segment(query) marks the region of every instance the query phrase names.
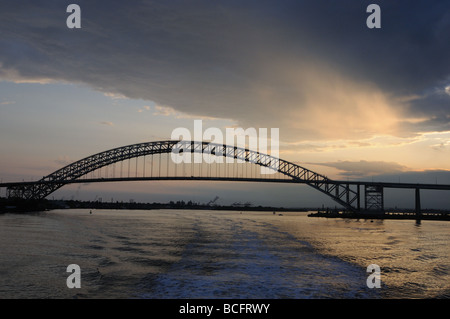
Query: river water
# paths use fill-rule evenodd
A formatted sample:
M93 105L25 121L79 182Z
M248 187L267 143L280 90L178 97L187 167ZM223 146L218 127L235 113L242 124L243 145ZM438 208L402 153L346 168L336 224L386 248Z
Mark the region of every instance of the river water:
M150 298L154 299L177 298L287 298L292 299L315 298L450 298L450 221L423 221L419 224L412 220L363 220L312 218L301 212L287 212L279 213L266 212L195 210L151 210L147 211L111 210L82 210L73 209L24 214L0 214L0 298ZM380 267L381 288L369 288L367 267L373 263ZM73 274L66 269L71 263L79 266L81 288L67 288L67 278Z

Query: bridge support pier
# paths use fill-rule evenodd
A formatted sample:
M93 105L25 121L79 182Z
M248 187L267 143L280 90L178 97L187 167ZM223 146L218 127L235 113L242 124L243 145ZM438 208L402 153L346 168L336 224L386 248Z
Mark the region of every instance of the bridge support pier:
M357 211L360 212L361 210L361 199L360 186L361 185L357 184Z
M420 188L416 188L415 191L415 211L417 219L421 219L422 216L421 209L420 192Z
M382 186L378 185L365 185L365 209L367 212L382 213L384 212L384 190Z

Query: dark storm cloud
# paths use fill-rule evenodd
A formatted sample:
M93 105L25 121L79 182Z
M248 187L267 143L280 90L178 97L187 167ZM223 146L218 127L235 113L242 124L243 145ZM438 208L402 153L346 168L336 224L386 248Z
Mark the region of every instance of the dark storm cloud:
M405 124L405 131L427 132L432 131L450 131L450 94L446 92L446 89L434 89L431 93L427 93L411 102L411 111L423 120L416 123Z
M189 114L235 119L244 126L283 127L307 138L320 137L320 132L306 133L311 128L303 126L312 107L336 102L336 112L351 116L353 105L340 96L362 91L365 95L359 103L367 102L374 95L383 94L382 104L390 104L387 99L415 95L416 99L409 103L407 113L413 116L426 114L427 129L435 130L433 120L449 113L448 94L439 99L436 94L427 92L444 89L450 82L450 7L449 1L375 1L382 8L382 29L374 30L366 28L366 7L371 1L205 1L76 1L82 9L82 29L70 31L66 26L66 6L74 1L4 1L0 5L0 77L12 80L35 79L52 79L87 84L100 91L121 94L131 98L150 100ZM331 94L330 100L317 101L309 96L311 91L318 96ZM407 134L418 129L418 125L404 125ZM342 80L345 84L339 94L332 91ZM310 81L310 74L317 74L317 78ZM447 130L447 124L437 128ZM354 115L364 117L366 113Z

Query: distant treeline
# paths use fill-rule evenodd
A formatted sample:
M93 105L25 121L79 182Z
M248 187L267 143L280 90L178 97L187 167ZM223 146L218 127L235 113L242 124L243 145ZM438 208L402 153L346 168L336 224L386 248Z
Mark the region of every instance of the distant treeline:
M196 203L191 201L171 201L167 203L159 203L155 202L151 203L127 202L108 202L88 201L66 200L64 201L50 201L52 205L56 206L58 208L81 208L104 209L183 209L197 209L220 210L226 210L257 211L261 210L266 211L308 211L312 209L309 208L295 208L273 207L241 205L218 205L216 204L212 205ZM313 208L312 210L316 210L318 208Z

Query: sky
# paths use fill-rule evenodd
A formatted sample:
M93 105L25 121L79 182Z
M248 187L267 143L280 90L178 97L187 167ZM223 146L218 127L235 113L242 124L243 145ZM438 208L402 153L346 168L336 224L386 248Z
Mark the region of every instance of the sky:
M36 180L69 163L98 152L129 144L170 139L172 131L180 126L192 129L194 119L203 119L203 127L280 128L280 157L336 179L419 182L449 184L450 177L450 5L448 1L275 0L112 1L52 0L30 1L0 1L0 180L5 181ZM204 201L220 196L220 203L249 201L255 204L293 206L329 204L328 198L300 185L281 185L238 183L159 182L124 185L74 185L63 188L53 196L80 199L92 199L96 197L150 201L188 199ZM81 9L81 28L69 29L66 24L67 5L77 3ZM368 17L367 5L377 3L381 11L381 28L368 28L366 21ZM426 204L433 205L444 197L440 194ZM392 199L392 205L403 204Z

